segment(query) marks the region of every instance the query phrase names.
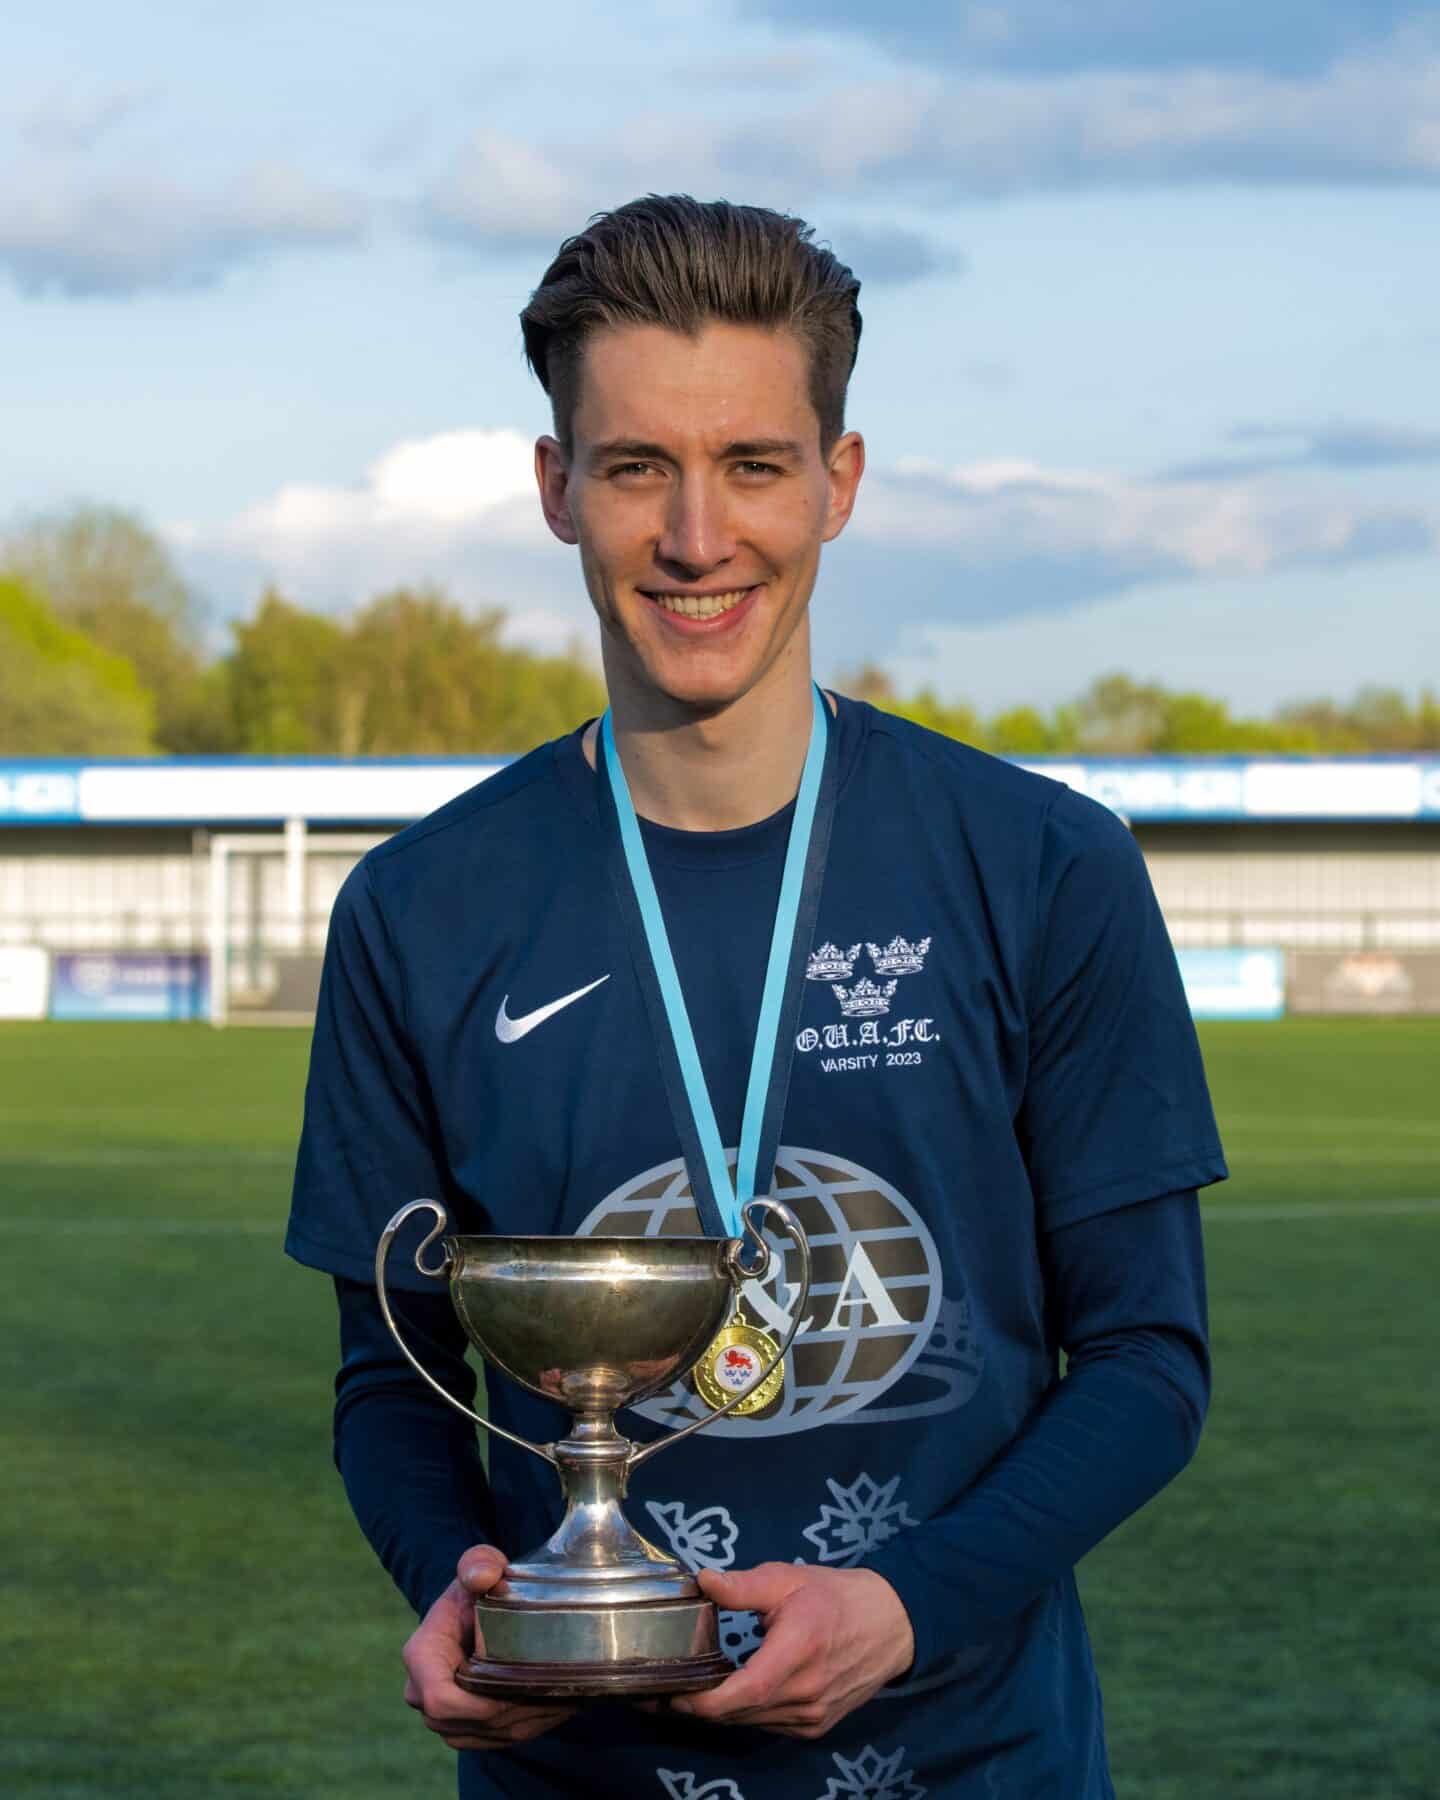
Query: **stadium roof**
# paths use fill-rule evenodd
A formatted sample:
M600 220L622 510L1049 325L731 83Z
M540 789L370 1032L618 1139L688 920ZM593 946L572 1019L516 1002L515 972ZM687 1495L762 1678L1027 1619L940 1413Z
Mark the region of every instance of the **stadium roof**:
M512 759L495 757L322 759L253 757L104 760L34 759L0 761L0 825L277 825L295 817L313 824L402 824L415 820L492 774ZM1137 822L1252 820L1440 820L1440 757L1244 758L1198 756L1114 758L1011 758L1015 762L1060 780Z

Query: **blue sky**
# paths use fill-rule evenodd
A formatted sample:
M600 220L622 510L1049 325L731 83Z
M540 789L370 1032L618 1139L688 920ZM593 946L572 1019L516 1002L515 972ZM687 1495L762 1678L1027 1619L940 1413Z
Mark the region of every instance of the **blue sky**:
M1208 688L1252 708L1319 691L1440 678L1440 8L1392 0L1222 0L1180 9L1143 0L997 0L941 6L921 0L640 0L620 10L551 3L534 29L525 15L434 0L413 7L152 0L143 11L58 0L8 23L0 100L0 523L84 497L137 508L168 536L222 623L272 578L302 602L343 607L396 580L437 579L467 602L506 605L516 639L555 646L591 629L572 554L545 536L529 491L528 446L547 413L520 360L516 314L558 240L594 210L653 188L777 204L806 216L862 276L866 333L850 407L872 461L852 530L828 553L815 603L820 664L833 672L867 658L985 708L1062 698L1107 668Z

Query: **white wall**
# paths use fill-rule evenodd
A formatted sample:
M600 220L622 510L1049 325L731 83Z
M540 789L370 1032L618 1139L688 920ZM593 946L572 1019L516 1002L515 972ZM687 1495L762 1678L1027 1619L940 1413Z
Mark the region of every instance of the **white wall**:
M1178 945L1270 945L1304 947L1440 948L1440 826L1275 826L1143 827L1137 832L1173 937ZM204 949L207 941L209 862L203 847L182 831L75 829L0 832L0 944L39 943L58 949L142 948ZM254 944L278 952L321 949L333 896L356 859L353 851L325 854L323 834L312 834L306 858L305 920L294 922L288 913L279 833L273 854L235 857L231 862L229 908L235 950Z
M1254 827L1144 829L1138 834L1171 934L1178 946L1266 945L1325 948L1440 948L1440 828L1402 826Z

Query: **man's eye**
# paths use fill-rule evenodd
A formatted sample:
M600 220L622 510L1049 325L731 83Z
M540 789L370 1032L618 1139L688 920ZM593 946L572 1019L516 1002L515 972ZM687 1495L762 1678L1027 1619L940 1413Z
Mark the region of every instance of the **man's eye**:
M654 473L655 465L640 460L617 465L611 469L610 474L614 477L641 477Z
M780 471L776 465L756 460L747 459L739 462L735 465L738 472L750 477L761 477L779 474Z

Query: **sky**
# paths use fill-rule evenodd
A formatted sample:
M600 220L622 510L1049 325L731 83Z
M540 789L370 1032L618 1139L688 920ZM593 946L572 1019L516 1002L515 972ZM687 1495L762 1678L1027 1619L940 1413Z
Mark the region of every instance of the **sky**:
M923 684L984 709L1061 701L1109 669L1221 694L1246 711L1375 682L1415 690L1440 674L1440 7L1397 0L1223 0L1179 8L1150 0L634 0L621 10L553 0L542 15L451 0L252 1L242 14L207 0L149 0L144 9L54 0L7 20L0 114L0 527L85 499L135 510L164 535L210 608L216 644L270 581L300 603L343 610L398 582L438 582L469 606L504 606L512 640L548 649L594 639L574 552L547 536L534 498L529 449L549 410L521 359L517 315L561 239L594 212L650 190L722 196L797 212L861 276L865 330L847 420L865 433L870 464L852 525L826 553L813 606L821 674L877 662L906 690Z

